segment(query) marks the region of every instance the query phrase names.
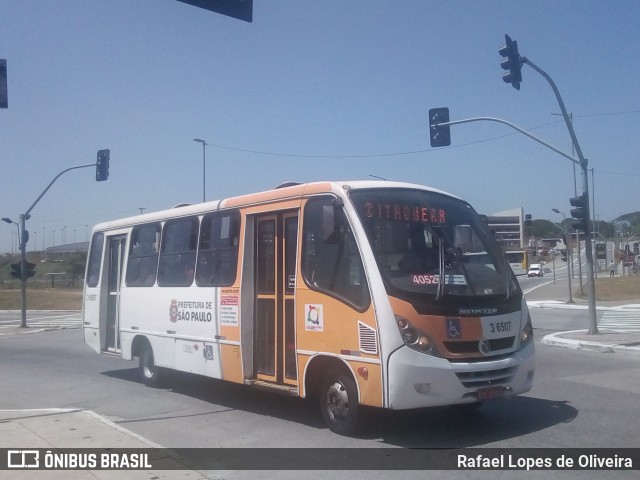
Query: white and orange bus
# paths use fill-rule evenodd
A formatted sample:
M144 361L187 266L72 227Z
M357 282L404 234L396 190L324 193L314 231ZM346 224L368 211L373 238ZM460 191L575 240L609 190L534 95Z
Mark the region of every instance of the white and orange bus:
M83 340L97 352L129 359L138 358L141 377L149 385L156 384L164 369L184 371L318 400L327 425L335 432L346 434L355 431L361 405L397 409L456 404L478 405L486 400L523 393L531 389L534 372L534 348L531 321L521 289L499 246L472 207L463 200L429 187L395 182L355 181L288 184L269 191L150 213L97 225L93 230L86 273L83 307Z

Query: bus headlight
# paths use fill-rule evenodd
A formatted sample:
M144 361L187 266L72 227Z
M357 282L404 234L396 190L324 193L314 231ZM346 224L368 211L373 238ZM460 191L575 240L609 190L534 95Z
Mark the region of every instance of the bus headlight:
M532 341L533 337L533 331L531 319L530 315L528 314L527 320L524 326L521 331L520 336L520 348L525 347L528 343Z
M420 331L412 326L409 321L402 317L396 316L396 321L402 338L405 344L411 348L422 353L438 356L438 352L434 342L429 335Z

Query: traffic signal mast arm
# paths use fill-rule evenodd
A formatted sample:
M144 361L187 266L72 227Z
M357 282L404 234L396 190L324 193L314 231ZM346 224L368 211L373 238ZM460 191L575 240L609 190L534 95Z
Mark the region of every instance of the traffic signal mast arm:
M537 142L547 147L575 163L581 165L580 161L562 151L523 129L512 123L505 120L493 117L474 117L472 118L439 123L435 123L434 127L460 124L481 121L490 121L505 124L525 135Z
M581 167L583 180L583 194L575 199L571 199L575 202L580 201L580 205L574 205L580 208L580 212L581 225L585 232L585 251L587 259L589 322L588 334L598 334L595 300L595 287L593 279L593 255L591 238L589 232L589 199L587 169L588 161L582 157L582 153L580 149L571 124L568 120L568 116L557 89L551 80L546 74L544 74L548 79L552 85L558 99L564 116L570 131L579 160L576 159L510 122L498 118L490 117L480 117L432 124L435 128L452 125L480 121L491 121L501 123L507 125L548 148L577 164Z
M27 220L31 211L38 203L50 188L57 180L61 176L69 171L82 168L93 167L98 167L100 162L100 156L101 152L106 152L107 177L108 175L109 150L102 150L98 152L98 159L96 163L81 165L70 167L58 173L43 191L29 208L24 214Z
M526 57L521 57L522 63L528 65L545 78L550 85L555 95L557 100L570 135L572 140L573 145L577 154L579 161L578 163L586 169L587 165L587 162L583 155L578 141L569 115L566 110L564 103L558 89L550 76Z

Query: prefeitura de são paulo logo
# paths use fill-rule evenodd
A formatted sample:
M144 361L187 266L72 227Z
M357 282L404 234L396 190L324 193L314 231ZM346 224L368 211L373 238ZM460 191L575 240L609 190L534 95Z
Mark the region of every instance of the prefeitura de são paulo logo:
M170 321L174 323L178 322L177 321L178 308L177 303L177 299L173 299L171 300L170 313Z

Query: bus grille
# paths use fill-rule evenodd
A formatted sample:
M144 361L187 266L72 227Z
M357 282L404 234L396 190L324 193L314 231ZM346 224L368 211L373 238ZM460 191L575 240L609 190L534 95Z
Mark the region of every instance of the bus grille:
M443 342L448 351L453 354L459 354L480 353L478 341L452 341L448 342ZM489 340L490 352L492 352L512 348L516 337L512 336L511 337L507 337Z
M377 355L378 351L377 346L377 337L375 329L373 329L365 324L359 321L358 323L359 345L359 349L361 352L370 354Z
M498 385L510 382L517 369L517 367L500 368L502 369L480 371L468 372L456 372L457 377L466 388L474 388Z

